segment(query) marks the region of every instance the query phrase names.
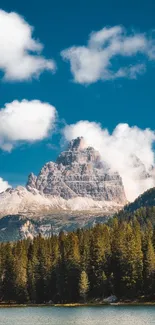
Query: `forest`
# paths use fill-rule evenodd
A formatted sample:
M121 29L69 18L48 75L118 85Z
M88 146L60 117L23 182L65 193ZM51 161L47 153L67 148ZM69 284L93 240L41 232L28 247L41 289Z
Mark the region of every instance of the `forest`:
M155 208L146 209L142 207L136 215L130 215L123 214L110 220L108 224L98 224L90 229L79 229L73 232L66 233L62 232L58 235L51 234L50 238L44 238L40 235L33 239L28 238L17 242L0 243L0 303L55 303L68 303L81 302L102 301L106 296L115 295L120 300L133 300L144 296L146 300L153 301L155 298L155 231L153 223L147 216L147 213L155 214Z

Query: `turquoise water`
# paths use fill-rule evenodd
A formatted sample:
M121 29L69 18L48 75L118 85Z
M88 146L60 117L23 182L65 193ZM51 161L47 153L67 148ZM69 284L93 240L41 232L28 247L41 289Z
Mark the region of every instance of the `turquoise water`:
M84 325L146 325L150 325L155 324L155 306L102 306L100 307L38 307L16 308L0 308L0 325Z

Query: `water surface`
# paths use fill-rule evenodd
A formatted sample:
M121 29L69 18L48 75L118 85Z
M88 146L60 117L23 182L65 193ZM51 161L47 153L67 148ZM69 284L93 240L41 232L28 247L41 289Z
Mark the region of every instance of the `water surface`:
M0 325L150 325L155 324L155 306L101 306L97 307L43 307L9 308L0 308Z

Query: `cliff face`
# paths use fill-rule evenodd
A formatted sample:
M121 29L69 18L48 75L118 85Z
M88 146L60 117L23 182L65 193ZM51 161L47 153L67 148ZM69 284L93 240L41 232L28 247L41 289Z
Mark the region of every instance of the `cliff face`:
M32 174L29 177L27 185L28 191L32 192L36 190L47 196L56 196L64 198L66 200L77 197L83 197L90 198L97 201L112 201L123 205L126 201L126 199L122 181L118 173L110 171L110 168L102 161L98 152L92 147L85 148L83 138L77 138L70 143L67 151L62 152L58 157L56 162L48 162L42 169L38 177Z

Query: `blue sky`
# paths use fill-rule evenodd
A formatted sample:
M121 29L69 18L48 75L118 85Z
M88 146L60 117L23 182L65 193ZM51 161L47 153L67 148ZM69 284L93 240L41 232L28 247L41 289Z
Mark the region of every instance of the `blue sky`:
M152 0L146 1L142 0L118 1L113 0L109 1L99 0L67 1L39 1L33 0L31 4L27 1L23 2L19 1L1 0L1 9L6 12L15 12L23 17L28 24L34 27L33 37L45 45L42 54L48 60L53 59L56 63L57 69L54 74L49 71L44 71L36 78L33 77L28 80L14 80L4 79L4 69L0 69L1 78L0 85L0 109L4 108L6 103L12 103L15 99L20 102L24 99L31 101L36 99L42 102L47 102L55 107L58 115L57 126L51 136L43 138L33 143L26 141L16 142L10 152L2 148L0 151L0 176L14 186L18 184L24 184L30 172L38 173L43 164L50 160L54 160L61 150L60 142L61 140L61 129L67 124L74 124L81 120L87 120L101 123L102 127L108 129L110 134L119 123L128 123L130 127L135 125L142 129L149 128L155 130L154 120L155 114L155 60L149 59L138 53L132 56L132 63L140 65L145 63L146 67L146 71L137 75L133 79L128 77L120 78L110 78L110 80L97 80L93 83L73 82L74 76L70 70L70 62L65 62L60 54L65 49L75 46L77 47L87 45L90 33L93 31L99 31L106 27L111 28L115 26L124 26L128 34L134 29L138 35L146 32L148 40L150 36L154 38L155 22L155 2ZM113 62L115 69L119 70L119 68L126 65L126 57L120 58Z

